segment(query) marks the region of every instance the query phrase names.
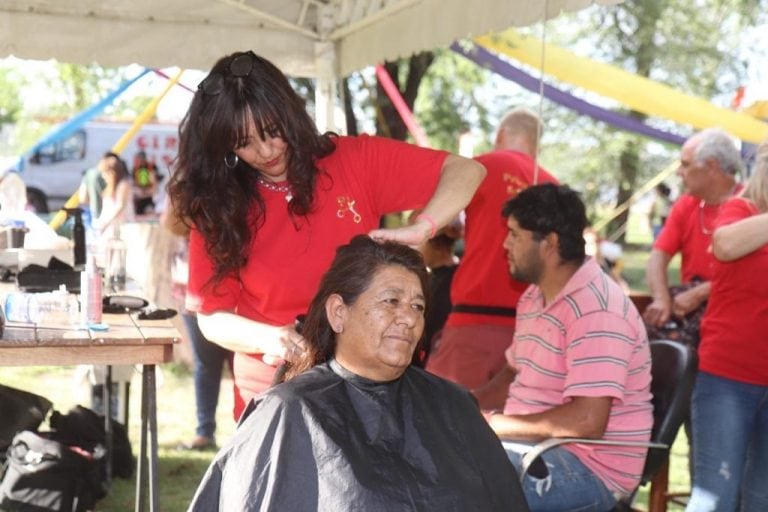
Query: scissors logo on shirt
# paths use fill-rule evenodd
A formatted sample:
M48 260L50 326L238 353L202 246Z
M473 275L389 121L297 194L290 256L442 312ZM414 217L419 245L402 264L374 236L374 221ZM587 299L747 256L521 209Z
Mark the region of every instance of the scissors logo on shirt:
M504 173L502 178L506 185L506 191L509 196L516 196L520 192L528 187L528 185L525 181L518 177L512 175L508 173Z
M362 219L361 215L356 211L354 207L356 202L357 201L348 196L338 196L337 201L339 208L337 211L337 217L344 218L348 212L351 214L352 219L354 223L359 224Z

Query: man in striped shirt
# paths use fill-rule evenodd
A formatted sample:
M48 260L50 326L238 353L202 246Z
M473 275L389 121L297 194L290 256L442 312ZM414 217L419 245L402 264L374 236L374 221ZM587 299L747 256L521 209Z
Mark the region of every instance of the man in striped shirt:
M508 365L486 386L474 391L484 410L503 405L503 413L486 412L490 425L501 439L531 444L550 437L576 437L613 440L646 441L650 438L652 419L650 384L650 354L646 332L640 315L617 284L603 272L594 260L585 256L583 233L587 223L584 205L576 193L566 186L546 184L529 188L505 204L503 214L507 219L508 234L504 243L511 275L517 280L532 283L519 300L516 332L511 346L506 353ZM575 443L555 448L541 456L547 468L527 474L523 487L531 510L608 510L614 507L617 497L631 493L638 484L645 460L645 448L590 445ZM520 454L505 442L511 461L520 467Z

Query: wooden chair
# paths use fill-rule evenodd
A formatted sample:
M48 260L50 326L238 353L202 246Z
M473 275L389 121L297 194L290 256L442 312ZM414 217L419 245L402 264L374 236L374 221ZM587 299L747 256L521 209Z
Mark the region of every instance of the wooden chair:
M669 452L688 410L697 368L697 355L691 348L677 342L668 340L652 340L650 344L652 364L652 403L654 407L654 421L650 443L613 441L575 438L553 438L540 442L524 455L520 475L522 480L534 461L547 450L564 444L575 443L626 446L641 446L649 447L640 485L650 482L649 503L649 512L665 512L667 503L676 497L668 493L668 468ZM631 507L635 493L618 504L615 511L635 510Z

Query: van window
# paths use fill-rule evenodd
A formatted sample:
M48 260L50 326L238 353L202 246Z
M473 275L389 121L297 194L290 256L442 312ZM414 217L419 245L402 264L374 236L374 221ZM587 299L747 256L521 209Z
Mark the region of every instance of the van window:
M74 133L65 139L42 147L34 153L31 159L32 164L47 164L65 161L80 160L85 157L86 145L86 135L84 130L79 130Z

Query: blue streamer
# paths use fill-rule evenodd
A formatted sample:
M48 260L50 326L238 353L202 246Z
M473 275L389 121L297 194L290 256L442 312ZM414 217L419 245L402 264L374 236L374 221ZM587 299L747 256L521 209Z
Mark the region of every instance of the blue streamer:
M27 158L43 147L57 142L66 138L74 133L84 125L88 121L100 113L108 106L129 87L143 76L151 71L151 69L146 68L135 77L124 82L94 105L84 110L77 114L69 120L53 128L49 133L44 136L20 157L16 165L16 169L19 173L23 171L24 163Z

